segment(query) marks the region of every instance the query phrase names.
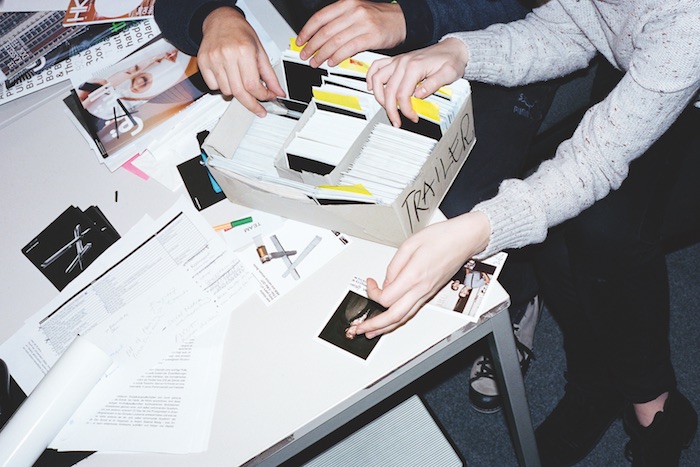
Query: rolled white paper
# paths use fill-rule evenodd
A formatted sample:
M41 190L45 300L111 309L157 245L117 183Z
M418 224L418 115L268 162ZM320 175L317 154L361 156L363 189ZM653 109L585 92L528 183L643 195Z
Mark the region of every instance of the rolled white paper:
M0 467L30 467L41 455L49 444L63 427L110 366L112 362L111 358L99 348L84 338L78 335L29 396L22 404L0 432Z

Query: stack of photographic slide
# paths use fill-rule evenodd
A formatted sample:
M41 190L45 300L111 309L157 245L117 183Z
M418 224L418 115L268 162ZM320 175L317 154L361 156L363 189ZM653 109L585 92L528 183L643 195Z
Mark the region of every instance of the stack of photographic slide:
M470 94L469 82L462 79L442 88L424 101L416 99L414 106L420 117L418 125L406 119L400 128L393 128L382 116L383 110L371 93L367 91L365 76L372 62L384 55L364 52L334 67L322 66L315 69L299 57L299 49L283 52L284 81L289 98L284 100L288 109L290 102L307 107L298 121L270 112L265 119L256 119L231 158L213 157L208 164L263 183L270 189L282 193L285 187L296 190L295 195L305 195L320 204L349 203L391 204L415 180L445 131L449 128Z
M470 92L469 82L463 79L459 79L448 86L442 87L435 93L425 98L424 101L433 103L437 105L441 127L443 133L449 128L457 114L463 105L466 98Z
M212 166L227 170L250 179L278 186L291 188L321 204L326 204L338 201L368 203L377 203L376 199L364 190L348 189L342 190L332 187L316 186L279 176L275 164L276 157L283 147L286 140L293 131L297 121L287 117L268 113L267 117L261 118L256 117L231 158L210 156L207 163Z
M359 155L340 176L340 185L361 185L375 197L378 204L391 204L406 187L415 180L424 164L437 144L436 140L379 122L371 132Z
M322 175L330 173L343 159L352 145L366 127L367 121L363 119L324 110L317 109L287 146L285 150L290 168L299 172L306 171Z
M282 148L284 143L293 130L296 124L296 120L270 113L264 118L255 118L231 159L219 158L212 158L210 163L227 169L244 176L259 180L271 181L282 180L277 175L277 171L274 164L276 156Z

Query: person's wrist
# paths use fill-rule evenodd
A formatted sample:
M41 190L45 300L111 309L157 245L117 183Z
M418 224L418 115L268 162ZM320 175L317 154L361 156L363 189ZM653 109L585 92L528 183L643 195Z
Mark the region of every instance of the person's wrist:
M459 225L455 226L457 230L455 234L466 241L461 242L466 246L469 251L467 251L469 257L476 255L484 251L487 247L489 243L491 235L491 225L490 220L486 214L480 211L472 211L453 218L459 220Z
M440 43L445 44L446 47L449 47L450 54L454 56L457 62L461 67L462 69L466 68L469 58L469 51L467 46L464 42L459 39L453 37L449 37L440 41Z
M393 43L390 48L396 47L402 44L406 41L407 33L407 28L404 14L402 8L396 1L392 1L391 3L383 5L390 19L390 22L387 26L387 30L392 31L395 35L393 39Z
M206 34L207 29L223 21L247 22L243 13L239 8L230 6L219 6L209 12L203 20L201 29L203 34Z
M480 252L484 251L487 247L491 236L491 226L490 221L487 215L480 211L475 211L471 213L475 216L476 220L476 225L475 232L477 240L478 250L476 251Z

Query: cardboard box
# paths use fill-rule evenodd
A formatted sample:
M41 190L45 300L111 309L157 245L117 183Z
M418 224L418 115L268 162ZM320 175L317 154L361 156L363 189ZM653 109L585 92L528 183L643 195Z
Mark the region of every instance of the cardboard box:
M391 205L367 204L321 204L295 189L248 178L224 169L210 166L210 171L223 190L229 200L235 203L384 244L396 246L411 235L427 225L468 156L475 142L471 95L469 95L450 127L439 141L417 177ZM210 158L231 158L255 116L234 100L205 141L203 147ZM385 112L379 112L377 119L389 124ZM362 145L352 145L354 150Z

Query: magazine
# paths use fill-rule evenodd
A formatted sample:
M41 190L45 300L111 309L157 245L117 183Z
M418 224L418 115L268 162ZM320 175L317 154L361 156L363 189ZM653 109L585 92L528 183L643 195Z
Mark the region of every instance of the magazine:
M471 321L476 322L483 311L480 306L489 290L489 284L497 279L508 255L502 252L483 260L470 259L435 296L432 300L428 303L439 308L461 313Z
M208 89L198 70L195 58L181 52L164 39L160 38L145 45L119 62L89 76L72 77L73 86L80 103L83 123L99 148L110 170L115 170L119 165L143 150L155 137L163 123L174 124L179 113L206 93Z
M158 36L161 33L153 19L126 23L127 26L116 32L112 28L116 23L101 26L108 26L108 32L106 37L92 37L88 42L100 41L89 45L87 49L79 51L84 45L83 35L91 36L91 32L85 32L77 35L67 42L71 49L68 57L52 65L48 64L55 52L59 51L62 47L39 59L38 63L30 70L23 72L13 80L0 82L0 105L14 100L25 95L41 90L60 82L66 81L78 73L91 73L114 63ZM73 29L88 29L92 31L92 27Z
M153 17L153 11L155 0L123 0L119 1L111 0L69 0L70 2L66 10L63 22L63 26L76 26L90 24L111 22L115 20L135 20Z
M0 81L12 80L22 73L29 67L34 67L39 59L72 38L82 33L85 28L65 28L61 23L62 11L46 11L44 12L14 12L0 14Z

